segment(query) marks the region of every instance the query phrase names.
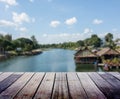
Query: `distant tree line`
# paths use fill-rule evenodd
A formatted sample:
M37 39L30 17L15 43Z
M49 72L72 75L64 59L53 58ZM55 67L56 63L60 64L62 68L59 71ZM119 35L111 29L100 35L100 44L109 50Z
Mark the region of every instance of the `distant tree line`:
M80 40L76 42L68 42L56 44L51 44L39 45L40 48L59 48L70 49L68 48L72 49L80 47L90 46L94 48L103 47L108 47L115 48L116 46L115 42L113 40L113 34L111 33L107 33L109 34L105 35L104 39L102 39L97 36L97 34L90 35L92 36L89 38L84 39L86 40Z
M80 40L76 42L67 42L56 44L38 44L37 40L34 35L30 37L32 38L28 39L30 38L19 38L14 40L12 39L12 35L8 34L4 35L0 34L0 47L2 47L7 51L16 50L17 48L21 48L23 52L24 51L31 51L32 49L43 48L59 48L70 49L74 49L80 47L90 46L94 48L101 47L108 47L115 48L116 46L115 42L113 40L113 34L111 33L107 33L109 34L105 35L104 39L99 38L97 35L97 34L90 35L92 36L89 38L83 39L85 40ZM118 39L120 38L116 39L116 41L119 41L120 39Z

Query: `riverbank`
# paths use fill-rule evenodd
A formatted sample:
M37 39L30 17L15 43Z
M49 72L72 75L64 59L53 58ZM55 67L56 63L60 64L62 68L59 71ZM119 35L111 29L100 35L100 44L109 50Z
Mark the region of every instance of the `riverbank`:
M7 51L6 54L8 56L18 56L31 55L35 55L39 54L43 52L41 49L34 49L36 50L28 51L23 51L25 52L17 51Z
M22 52L10 51L5 51L7 52L3 55L0 55L0 61L2 61L12 57L21 56L29 56L41 54L43 51L40 49L34 49L36 50Z
M42 50L41 49L37 49L35 50L23 52L22 51L21 55L27 55L28 56L41 54L42 52Z
M6 55L5 55L0 55L0 61L2 61L8 58L7 57Z

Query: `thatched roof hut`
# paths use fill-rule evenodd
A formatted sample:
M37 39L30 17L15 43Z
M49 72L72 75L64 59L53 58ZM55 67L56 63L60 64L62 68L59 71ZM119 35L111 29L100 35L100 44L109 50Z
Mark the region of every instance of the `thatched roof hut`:
M85 50L81 50L81 49L75 53L75 59L76 63L92 63L96 61L97 59L97 55L87 48L83 49Z
M120 54L120 48L116 50L119 52Z
M102 59L111 59L116 57L120 57L120 52L116 50L109 48L103 48L100 50L96 52L97 51L93 52L87 48L86 48L83 50L81 49L75 53L75 59L76 63L93 63L97 61L101 63L102 61Z
M116 50L109 48L104 48L102 49L96 53L98 56L111 55L115 56L120 55L120 53Z

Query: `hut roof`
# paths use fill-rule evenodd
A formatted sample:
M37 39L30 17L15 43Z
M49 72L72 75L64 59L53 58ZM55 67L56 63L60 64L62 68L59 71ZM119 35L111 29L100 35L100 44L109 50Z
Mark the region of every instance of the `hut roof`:
M105 55L116 55L120 54L119 52L113 49L109 48L103 48L103 49L97 52L96 54L100 56Z
M87 57L97 57L97 55L88 49L86 47L84 50L80 50L76 52L75 57L84 57L82 58Z
M116 50L119 52L120 54L120 48Z

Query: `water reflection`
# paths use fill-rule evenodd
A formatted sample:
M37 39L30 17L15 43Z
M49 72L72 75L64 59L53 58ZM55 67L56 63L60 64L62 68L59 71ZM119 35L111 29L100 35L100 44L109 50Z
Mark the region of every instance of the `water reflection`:
M97 66L97 67L93 64L76 64L76 72L101 72L105 71L102 66ZM111 70L107 71L108 72L112 71L116 71L120 72L120 68L113 67Z
M97 70L94 65L95 64L76 64L76 72L92 72L97 71Z

